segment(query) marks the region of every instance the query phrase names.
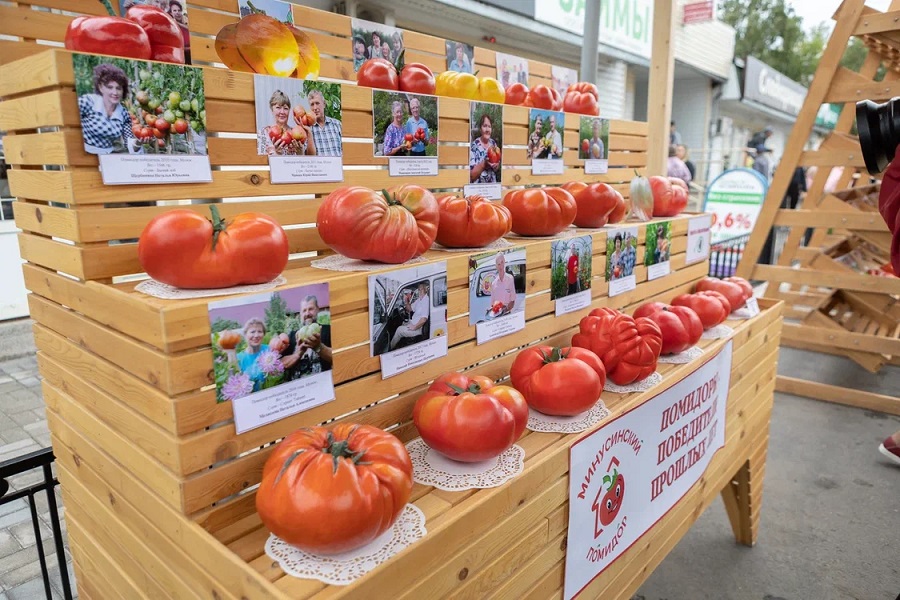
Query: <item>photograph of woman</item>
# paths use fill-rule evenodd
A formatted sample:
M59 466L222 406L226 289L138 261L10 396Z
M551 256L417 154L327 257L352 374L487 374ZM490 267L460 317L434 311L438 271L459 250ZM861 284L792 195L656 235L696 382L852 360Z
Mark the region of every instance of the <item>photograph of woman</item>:
M373 58L384 58L393 64L397 61L404 49L403 36L402 30L380 23L354 18L351 22L351 37L354 71L358 70L365 60Z
M244 324L243 333L247 348L233 355L241 372L249 377L253 385L253 391L259 391L266 378L266 376L257 360L261 354L269 349L268 345L262 342L266 334L266 327L262 319L252 318Z
M404 113L401 101L394 101L391 105L391 111L392 119L384 133L384 140L382 154L384 156L404 156L408 154L409 148L404 139L405 134L403 124Z
M449 40L445 42L446 46L447 62L447 70L452 71L466 73L473 73L471 56L472 57L474 53L474 48L460 42L454 42Z
M473 139L470 145L469 156L470 183L501 183L501 175L502 119L490 113L498 113L502 112L502 107L483 103L473 103L471 120Z
M141 151L141 144L150 141L150 137L138 138L134 135L132 118L121 102L129 93L129 81L123 69L111 64L100 64L93 68L93 83L94 93L81 95L78 100L85 151L92 154L137 153Z
M291 101L287 94L280 90L275 90L269 100L269 106L271 113L271 124L261 128L258 134L258 154L271 156L280 155L284 156L301 155L315 156L316 152L314 138L309 126L299 123L290 124L289 121L292 115L291 106Z

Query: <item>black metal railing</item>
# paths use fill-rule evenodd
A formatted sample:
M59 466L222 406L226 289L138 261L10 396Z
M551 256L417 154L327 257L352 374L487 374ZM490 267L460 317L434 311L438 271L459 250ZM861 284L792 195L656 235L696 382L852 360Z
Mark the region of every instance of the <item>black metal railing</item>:
M60 569L61 586L65 600L72 600L73 596L69 579L63 539L55 493L55 488L59 483L53 475L51 466L55 459L50 447L5 461L0 463L0 506L27 497L36 541L36 548L40 564L46 598L52 600L52 594L49 572L44 551L36 502L36 496L41 492L46 492L53 539L56 554ZM10 493L7 478L41 468L44 481Z
M740 260L744 249L750 238L750 234L745 234L713 244L710 248L709 276L720 278L729 277L733 275Z

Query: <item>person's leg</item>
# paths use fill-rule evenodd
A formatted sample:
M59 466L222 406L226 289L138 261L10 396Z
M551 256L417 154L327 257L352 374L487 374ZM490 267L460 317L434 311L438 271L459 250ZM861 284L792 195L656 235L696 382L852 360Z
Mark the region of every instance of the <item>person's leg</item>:
M400 325L397 329L390 343L390 349L394 349L402 338L407 338L416 336L419 332L418 330L414 330L406 325Z
M879 451L885 456L896 464L900 466L900 429L892 435L886 438L879 447Z

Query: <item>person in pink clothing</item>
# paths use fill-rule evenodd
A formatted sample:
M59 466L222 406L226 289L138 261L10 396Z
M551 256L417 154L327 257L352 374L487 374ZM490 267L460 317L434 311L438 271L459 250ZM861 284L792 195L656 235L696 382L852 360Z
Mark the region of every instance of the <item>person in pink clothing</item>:
M513 276L506 271L505 254L499 253L496 257L495 262L497 270L497 276L493 281L491 287L491 305L495 306L498 302L503 305L498 316L511 313L515 304L516 294Z
M892 234L891 257L892 270L896 274L900 274L900 158L892 161L883 175L881 187L879 194L879 210ZM900 430L892 435L886 438L879 448L880 452L900 466Z

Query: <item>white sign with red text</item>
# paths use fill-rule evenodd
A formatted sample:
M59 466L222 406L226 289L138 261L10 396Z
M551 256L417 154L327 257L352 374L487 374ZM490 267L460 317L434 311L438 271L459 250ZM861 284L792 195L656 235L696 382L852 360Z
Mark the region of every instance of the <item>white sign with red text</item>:
M564 596L566 600L576 597L598 576L672 508L702 476L716 451L724 446L726 405L730 381L733 344L730 340L717 354L694 372L654 398L609 422L598 430L578 440L570 449L570 502Z

